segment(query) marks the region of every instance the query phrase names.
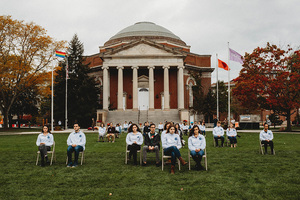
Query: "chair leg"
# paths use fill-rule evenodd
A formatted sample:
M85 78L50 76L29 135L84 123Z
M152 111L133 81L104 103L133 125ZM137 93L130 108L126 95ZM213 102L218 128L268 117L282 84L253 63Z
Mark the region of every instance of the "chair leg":
M36 165L38 165L38 163L40 152L38 152L37 155Z
M190 171L191 169L191 162L190 155L188 155L189 168Z
M81 154L81 166L83 164L84 158L84 151L82 151Z
M52 165L53 161L54 153L52 150L51 160L50 165Z

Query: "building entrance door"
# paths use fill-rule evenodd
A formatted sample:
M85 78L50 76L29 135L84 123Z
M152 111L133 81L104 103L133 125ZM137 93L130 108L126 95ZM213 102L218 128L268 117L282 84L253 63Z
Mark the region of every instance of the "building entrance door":
M149 89L147 88L138 88L138 100L139 110L148 110L149 106Z

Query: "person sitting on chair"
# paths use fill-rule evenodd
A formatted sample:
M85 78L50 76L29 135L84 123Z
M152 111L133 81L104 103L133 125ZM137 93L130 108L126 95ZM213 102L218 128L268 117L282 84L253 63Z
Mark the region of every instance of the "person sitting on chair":
M100 141L104 142L104 137L106 133L106 128L103 123L101 123L99 129L98 128L99 137L98 141L100 142Z
M108 141L114 143L115 141L115 134L116 132L115 127L114 127L112 122L111 122L108 127L107 130L107 135L106 136ZM111 141L110 139L111 137Z
M232 147L236 148L237 144L237 140L236 135L237 137L237 132L235 128L234 127L233 123L230 123L230 127L228 129L227 127L226 134L227 135L229 140L230 140L231 148L234 148Z
M143 144L143 137L137 124L133 124L129 127L128 132L128 133L126 137L126 142L128 146L129 147L127 147L130 152L129 153L129 159L131 159L131 155L133 155L134 166L135 165L137 165L137 151L141 149L141 145Z
M49 130L48 126L44 125L43 128L42 133L39 134L37 138L36 145L37 145L40 152L41 160L41 167L44 167L45 165L45 159L47 164L48 162L47 150L48 151L50 151L52 146L54 142L54 138L50 131Z
M196 162L196 170L202 170L203 168L201 165L202 156L204 155L204 150L206 147L206 141L204 136L200 134L200 130L198 126L196 125L194 125L192 129L190 131L190 135L191 135L188 140L188 147L190 151L190 154L195 162Z
M272 139L273 141L273 135L272 131L268 129L269 127L269 126L266 122L264 125L264 131L263 129L260 133L260 140L262 145L263 143L265 150L265 154L267 154L267 145L269 145L271 149L271 154L274 155L274 152L273 147L274 147L273 143Z
M180 136L177 134L175 134L175 127L174 125L170 125L167 130L167 135L166 133L163 139L162 137L162 146L164 149L164 155L171 156L171 174L173 174L175 173L174 169L175 171L176 158L178 158L183 166L187 164L187 162L185 162L181 156L179 149L182 147L180 139Z
M204 120L200 123L202 124L198 126L202 135L206 136L205 125L205 121Z
M147 162L146 163L147 157L147 152L151 151L155 151L156 155L156 165L158 168L159 164L159 159L160 141L160 136L159 134L155 132L155 128L156 128L155 124L151 124L150 127L150 132L146 133L144 138L143 155L143 166L145 166Z
M219 121L218 120L217 125L213 130L213 134L216 145L217 148L218 146L218 140L221 139L221 145L223 148L224 140L224 130L221 126L221 122Z
M67 148L68 163L67 167L73 167L73 168L78 166L78 161L79 153L82 151L84 151L86 142L86 137L84 133L80 130L80 127L78 123L74 123L74 131L71 133L70 134L67 140L68 150ZM72 153L75 152L74 164L72 161Z

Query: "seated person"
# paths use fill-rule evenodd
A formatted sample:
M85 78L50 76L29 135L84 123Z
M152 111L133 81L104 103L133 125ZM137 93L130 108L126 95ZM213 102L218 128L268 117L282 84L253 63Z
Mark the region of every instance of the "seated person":
M196 124L190 131L190 135L191 135L188 140L188 147L190 151L190 154L195 162L196 162L196 170L202 170L203 168L201 165L202 156L204 155L204 150L206 147L206 141L204 136L200 134L200 130L198 126Z
M39 134L37 139L36 144L37 145L40 152L41 160L41 167L44 167L45 165L45 159L47 164L48 162L47 150L48 151L52 150L51 149L52 144L53 146L54 140L53 136L50 132L48 126L44 125L43 128L42 133Z
M199 124L199 128L202 135L206 136L205 127L205 121L203 120L201 124L200 126Z
M78 166L78 161L79 153L82 151L84 151L86 142L86 137L84 133L80 130L80 127L78 123L74 123L74 131L71 133L70 134L67 140L68 150L67 148L68 163L67 167L73 167L73 168ZM75 152L74 164L72 161L72 153Z
M107 135L106 136L108 141L114 143L115 141L115 134L116 132L115 127L114 127L112 122L111 122L108 127L107 130ZM111 141L110 139L111 137Z
M161 121L158 126L159 134L161 134L162 130L163 132L164 126L162 122Z
M145 137L143 149L143 166L145 166L147 162L147 152L151 151L155 151L156 155L156 165L158 168L159 164L159 159L160 141L160 136L159 134L155 132L155 124L151 124L150 127L150 132L146 133L144 137Z
M129 126L126 120L124 124L123 123L124 132L127 133L128 127Z
M143 130L143 134L144 136L148 133L150 132L149 123L150 122L145 122L144 125Z
M171 124L168 128L167 131L167 132L162 139L162 146L164 149L164 155L171 156L171 174L173 174L175 173L174 169L175 171L176 158L178 158L183 166L187 164L187 162L185 162L181 156L179 149L182 147L180 139L180 136L177 134L175 134L175 126Z
M263 129L260 133L260 140L262 145L263 143L265 150L265 154L267 154L267 145L269 145L271 149L271 154L274 155L274 152L273 147L274 147L273 143L272 139L273 141L273 135L272 131L268 129L269 127L269 126L266 122L264 125L264 131Z
M130 160L132 155L133 157L134 165L137 165L137 151L141 149L141 145L143 144L143 137L137 124L133 124L129 127L128 132L128 133L126 137L126 142L128 146L129 154L129 158Z
M106 128L103 123L101 123L99 129L98 130L99 136L98 140L100 143L100 141L104 142L104 137L106 133Z
M233 145L235 149L237 145L237 140L236 135L237 137L237 132L235 128L234 127L233 123L230 123L230 127L228 129L227 127L226 134L227 135L229 140L230 140L231 148L233 148Z
M220 138L221 142L221 146L223 147L224 141L224 130L221 126L221 122L219 121L218 120L217 125L213 130L213 133L214 139L216 143L216 147L220 146L218 145L218 141Z

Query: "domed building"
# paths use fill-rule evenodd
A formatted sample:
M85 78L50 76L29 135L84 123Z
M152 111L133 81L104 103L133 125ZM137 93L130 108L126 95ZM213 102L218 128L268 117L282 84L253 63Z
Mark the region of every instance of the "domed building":
M191 121L197 120L191 110L193 103L196 99L193 99L192 86L196 84L190 74L196 71L202 72L201 81L205 94L208 90L211 83L211 74L213 70L211 67L211 55L200 55L190 52L190 47L179 37L167 29L151 22L140 22L125 28L109 39L104 45L99 47L99 53L85 57L88 64L91 70L91 75L95 77L99 84L101 91L99 99L103 108L97 111L97 122L117 122L132 121L139 123L146 121L157 123L162 122L166 120L179 122L184 120Z

